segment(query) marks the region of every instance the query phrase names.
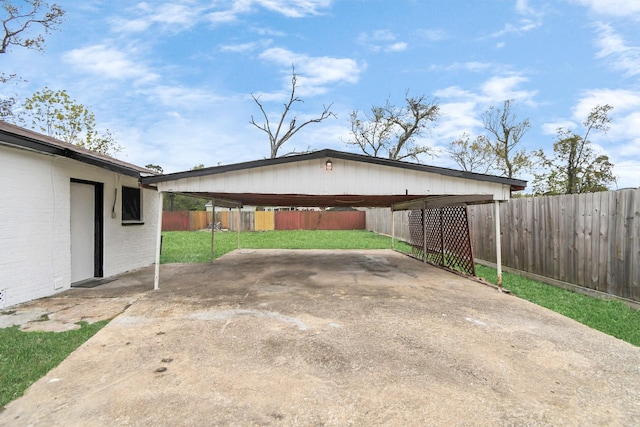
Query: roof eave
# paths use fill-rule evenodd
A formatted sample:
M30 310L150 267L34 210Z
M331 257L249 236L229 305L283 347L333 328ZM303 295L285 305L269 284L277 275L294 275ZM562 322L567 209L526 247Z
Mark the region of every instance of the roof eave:
M0 143L10 146L47 154L64 157L78 161L132 177L139 178L141 171L118 164L99 157L86 154L42 141L29 137L8 132L4 130L0 130Z
M232 164L174 173L143 178L143 182L149 184L187 178L219 174L228 172L289 163L322 158L333 158L407 169L433 173L467 179L472 179L509 185L512 191L520 191L526 187L527 181L463 171L433 166L375 157L326 149L305 154L269 159L265 159Z

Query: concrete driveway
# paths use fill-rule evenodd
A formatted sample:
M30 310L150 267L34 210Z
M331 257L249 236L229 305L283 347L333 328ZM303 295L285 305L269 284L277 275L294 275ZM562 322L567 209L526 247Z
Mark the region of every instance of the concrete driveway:
M210 264L162 265L160 291L140 293L126 310L0 414L0 425L95 426L134 425L164 426L245 425L389 425L530 426L640 425L640 349L522 300L390 251L315 251L250 250L233 252ZM123 298L127 288L117 282L89 290L77 290L72 296L102 295Z

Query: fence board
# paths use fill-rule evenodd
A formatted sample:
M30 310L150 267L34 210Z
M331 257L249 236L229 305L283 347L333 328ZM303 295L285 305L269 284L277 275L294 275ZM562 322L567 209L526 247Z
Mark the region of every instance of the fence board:
M162 231L188 231L190 228L190 219L188 211L177 211L173 212L165 211L162 217Z
M256 211L255 214L255 227L254 227L256 231L263 231L274 230L275 228L274 215L274 211Z
M609 200L611 197L611 193L607 192L599 193L599 217L598 242L599 247L597 260L593 262L598 264L598 273L595 280L598 280L597 290L604 292L608 292L607 277L608 277L607 262L608 247L607 244L608 228ZM605 280L601 280L602 277Z
M618 204L618 198L610 192L609 197L608 233L607 240L608 244L607 253L607 285L608 293L615 294L617 293L616 285L615 266L615 260L617 256L617 252L616 248L617 244L615 237L616 231Z
M640 193L638 192L633 193L634 199L633 218L632 216L633 226L629 228L631 229L632 251L630 258L632 264L631 289L631 299L640 301Z

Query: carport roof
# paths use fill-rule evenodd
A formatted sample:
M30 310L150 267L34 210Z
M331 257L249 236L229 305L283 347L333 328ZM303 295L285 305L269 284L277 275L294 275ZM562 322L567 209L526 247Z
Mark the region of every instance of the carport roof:
M270 159L259 160L142 178L141 183L148 185L157 185L158 190L215 199L218 206L233 207L241 205L266 206L350 206L385 207L394 206L398 209L409 209L426 205L435 207L456 204L486 203L490 201L508 199L511 191L523 190L528 182L521 180L462 171L440 167L374 157L328 149L324 149L306 154ZM335 167L331 179L318 170L328 160L335 164L342 162L341 168Z

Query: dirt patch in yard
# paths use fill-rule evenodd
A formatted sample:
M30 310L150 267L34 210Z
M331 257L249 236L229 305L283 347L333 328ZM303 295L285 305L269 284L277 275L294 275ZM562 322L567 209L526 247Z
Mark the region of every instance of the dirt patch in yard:
M262 250L230 253L211 264L161 266L161 290L146 293L28 391L26 396L9 404L0 417L0 425L434 425L544 426L549 425L640 425L640 349L530 303L390 251L292 251Z

